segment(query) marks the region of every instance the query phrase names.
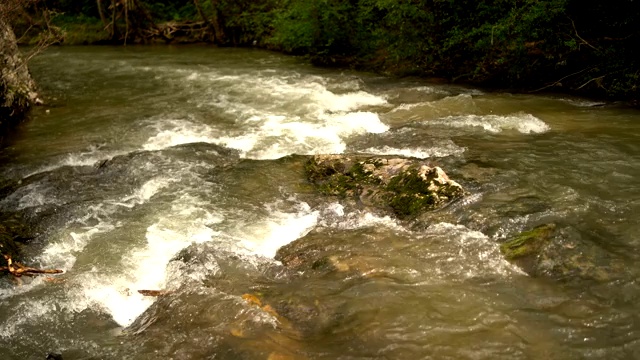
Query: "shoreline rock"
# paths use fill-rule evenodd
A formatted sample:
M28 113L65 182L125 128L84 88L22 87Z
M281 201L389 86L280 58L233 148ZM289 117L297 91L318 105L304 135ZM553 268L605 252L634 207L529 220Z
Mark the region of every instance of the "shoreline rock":
M15 125L22 120L27 112L32 106L36 102L37 96L35 83L31 77L25 62L17 46L16 39L13 31L9 24L0 17L0 49L2 49L2 54L0 54L0 140L1 142L5 130Z

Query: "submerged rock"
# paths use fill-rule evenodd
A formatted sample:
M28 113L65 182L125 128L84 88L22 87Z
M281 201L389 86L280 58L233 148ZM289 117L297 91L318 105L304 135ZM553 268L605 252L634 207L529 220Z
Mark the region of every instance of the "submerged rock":
M539 226L531 230L520 233L514 238L502 244L500 248L506 259L512 261L519 261L538 254L553 233L556 227L555 224L548 224Z
M4 256L8 256L12 259L17 260L21 260L22 255L22 251L21 247L31 239L28 228L22 220L14 214L0 214L0 267L7 266L7 263Z
M7 232L5 227L2 225L0 225L0 267L4 267L8 265L6 260L3 256L8 256L11 258L17 259L20 258L21 250L18 244L14 240L13 236Z
M624 275L624 266L621 261L611 257L608 252L598 246L591 241L581 239L580 233L570 227L558 229L555 224L545 224L523 232L500 245L501 251L507 260L518 266L530 276L542 276L565 280L575 279L603 281L609 281Z
M465 192L461 185L450 179L440 167L431 167L418 160L414 159L383 157L372 157L333 155L315 155L305 164L305 169L308 179L315 184L320 191L325 194L346 197L355 197L367 206L388 208L398 215L403 216L415 216L422 212L435 209L456 198L464 196Z

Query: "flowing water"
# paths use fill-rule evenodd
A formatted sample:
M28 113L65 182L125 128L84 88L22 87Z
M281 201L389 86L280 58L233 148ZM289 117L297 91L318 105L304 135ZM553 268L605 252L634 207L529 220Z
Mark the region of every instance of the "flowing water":
M0 359L43 359L52 351L67 359L640 359L640 284L640 111L572 98L495 93L410 79L393 79L366 73L315 68L298 59L264 51L191 47L54 47L31 63L32 72L51 101L48 107L38 108L1 151L0 211L24 219L36 236L24 250L28 265L65 270L51 282L45 277L26 279L20 287L8 277L0 278ZM467 198L415 219L403 219L344 200L319 195L307 181L302 168L307 154L354 153L414 157L442 167L471 193ZM533 274L505 261L498 245L520 232L548 222L557 225L553 245L562 250ZM303 253L328 255L334 267L311 266L305 271L291 271L275 260L277 249L298 239ZM143 296L138 290L165 290L160 297ZM578 265L562 266L575 259Z

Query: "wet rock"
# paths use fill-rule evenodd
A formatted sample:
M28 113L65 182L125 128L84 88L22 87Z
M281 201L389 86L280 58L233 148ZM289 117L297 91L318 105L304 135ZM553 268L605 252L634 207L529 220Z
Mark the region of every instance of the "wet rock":
M506 259L512 261L521 261L530 257L538 255L538 254L553 233L556 227L556 224L548 224L539 226L531 230L520 233L515 237L502 244L500 248Z
M311 158L304 167L308 178L323 194L355 198L367 206L384 208L392 210L395 214L405 217L417 215L425 211L436 209L456 198L464 196L465 192L461 185L450 179L440 167L431 167L416 159L385 157L374 157L331 155L316 155Z
M0 256L0 267L8 265L4 257L5 255L15 260L20 260L22 253L21 246L33 238L29 233L29 229L23 221L14 214L0 214Z
M464 165L460 167L458 171L464 180L475 181L485 183L489 182L499 171L495 168L486 166L482 166L472 162Z
M542 276L562 280L584 280L607 281L625 276L624 265L620 259L613 258L611 254L588 239L583 239L579 231L571 227L566 227L559 230L555 224L545 224L519 234L502 244L500 248L506 259L518 266L529 275L538 277Z
M4 267L8 265L6 260L4 257L5 255L16 259L20 258L21 253L19 245L13 240L13 236L6 232L6 231L2 225L0 225L0 267Z

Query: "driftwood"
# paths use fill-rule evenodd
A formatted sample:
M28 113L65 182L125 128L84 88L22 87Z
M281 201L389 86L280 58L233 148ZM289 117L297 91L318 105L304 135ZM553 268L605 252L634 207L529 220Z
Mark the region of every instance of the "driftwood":
M147 296L156 297L165 295L173 293L173 291L167 290L138 290L138 293L142 294L143 296Z
M173 40L175 34L184 35L190 35L199 38L203 37L208 28L204 20L199 22L185 22L181 23L175 22L170 22L159 24L154 27L144 31L144 35L148 38L158 38L168 41Z
M10 255L3 255L7 263L7 266L0 267L1 272L8 271L12 275L17 278L24 276L35 276L39 274L58 274L63 273L63 270L55 269L39 269L26 266L18 262L14 262Z

